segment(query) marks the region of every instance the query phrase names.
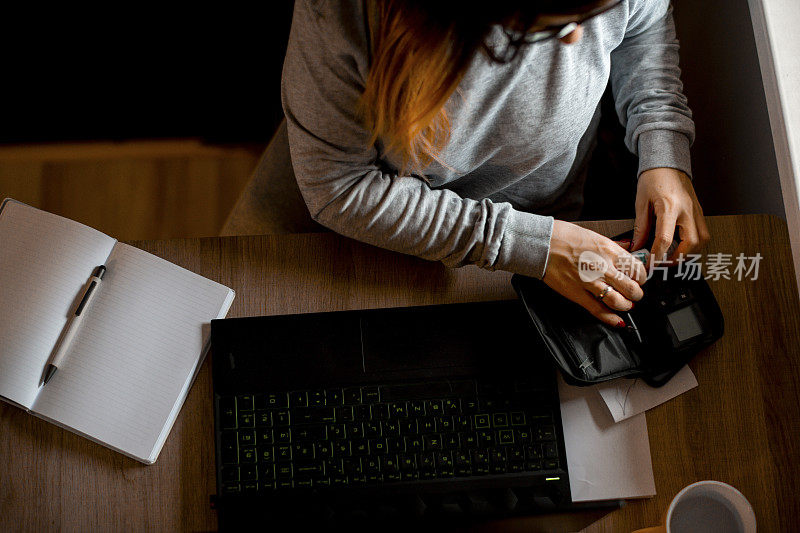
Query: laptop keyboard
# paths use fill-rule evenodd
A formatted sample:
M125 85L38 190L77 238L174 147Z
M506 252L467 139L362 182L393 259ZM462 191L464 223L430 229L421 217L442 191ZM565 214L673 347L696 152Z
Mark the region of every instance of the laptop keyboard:
M483 383L467 380L380 386L367 386L218 397L222 494L300 488L360 486L552 470L560 468L558 447L550 394L522 383Z

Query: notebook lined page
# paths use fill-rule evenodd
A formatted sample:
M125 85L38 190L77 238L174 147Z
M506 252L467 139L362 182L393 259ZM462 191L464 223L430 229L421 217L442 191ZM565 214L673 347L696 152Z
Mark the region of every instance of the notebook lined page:
M183 391L201 354L204 344L202 325L217 317L231 293L230 289L136 248L118 242L106 263L107 273L62 366L38 397L32 410L79 432L86 434L145 461L149 458Z
M0 395L28 408L32 405L39 390L39 385L45 365L67 321L68 316L94 269L105 262L115 243L114 239L83 224L13 201L8 201L0 212L0 285L2 292L0 299Z

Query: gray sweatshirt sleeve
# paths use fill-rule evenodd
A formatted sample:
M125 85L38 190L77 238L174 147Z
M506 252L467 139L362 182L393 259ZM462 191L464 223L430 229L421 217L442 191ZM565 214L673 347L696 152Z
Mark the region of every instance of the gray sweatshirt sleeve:
M339 233L377 246L442 262L450 267L471 264L491 270L500 269L541 278L545 272L553 219L515 210L508 204L462 198L453 191L431 189L426 182L416 177L394 175L381 167L376 148L368 144L369 136L357 116L356 108L368 71L366 23L360 1L343 1L334 6L323 0L297 0L282 78L282 101L286 118L292 162L298 185L311 214L315 220Z
M690 149L695 133L692 115L682 91L679 64L679 47L669 0L632 0L625 4L629 9L627 26L624 41L611 53L611 79L616 108L620 120L626 127L625 143L631 152L639 156L638 174L651 168L668 167L680 170L691 176Z

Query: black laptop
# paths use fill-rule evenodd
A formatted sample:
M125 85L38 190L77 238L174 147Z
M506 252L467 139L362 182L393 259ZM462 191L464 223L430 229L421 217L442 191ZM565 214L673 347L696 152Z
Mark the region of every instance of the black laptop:
M417 521L469 520L545 512L568 508L571 500L555 372L518 300L217 320L211 321L217 477L217 503L221 530L267 518L270 523L336 525L381 523L394 525Z

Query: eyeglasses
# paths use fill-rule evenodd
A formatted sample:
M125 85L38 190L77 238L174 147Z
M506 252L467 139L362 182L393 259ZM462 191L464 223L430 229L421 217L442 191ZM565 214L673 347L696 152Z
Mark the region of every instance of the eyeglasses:
M621 4L624 0L616 0L608 4L582 14L576 20L563 24L548 26L538 31L520 35L505 28L503 29L508 39L505 50L499 54L484 43L484 47L494 61L501 63L507 63L512 61L517 55L521 46L527 44L533 44L552 39L560 39L566 36L572 32L581 24L594 17L611 10Z
M520 41L525 44L532 44L552 39L560 39L566 36L572 32L581 24L592 18L608 11L616 7L621 4L623 0L617 0L605 5L597 8L586 13L581 14L577 20L563 24L548 26L539 31L527 33Z

